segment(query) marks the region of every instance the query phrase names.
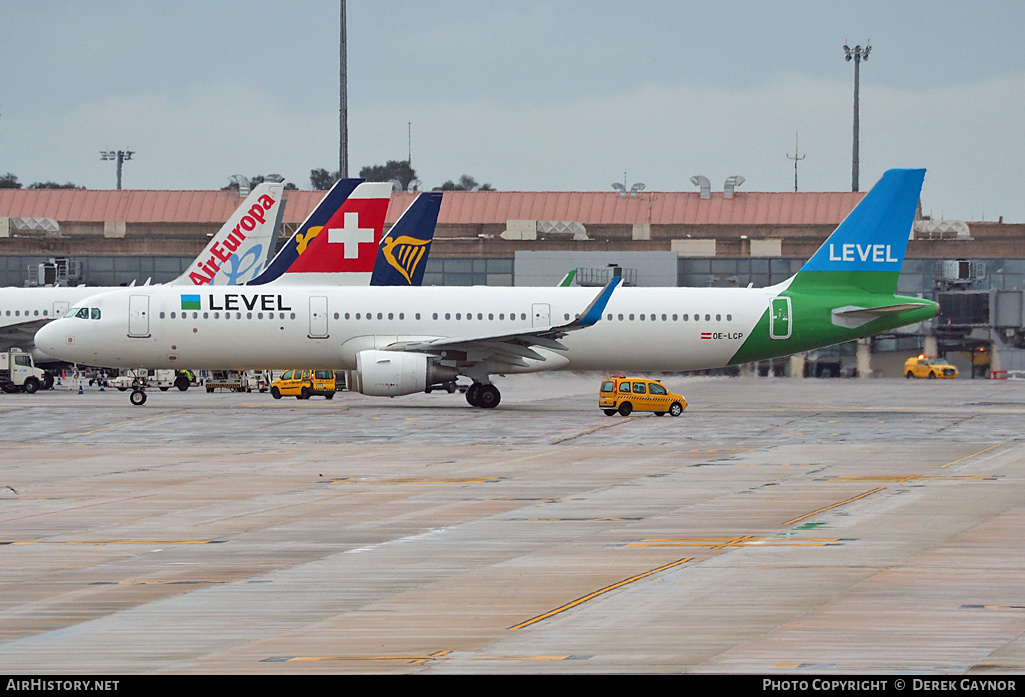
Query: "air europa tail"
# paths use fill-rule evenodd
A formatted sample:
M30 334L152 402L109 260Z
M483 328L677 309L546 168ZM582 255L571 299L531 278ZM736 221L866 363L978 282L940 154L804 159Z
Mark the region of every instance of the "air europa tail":
M279 183L265 182L255 188L186 271L167 285L240 285L257 276L262 269L274 245L284 209L283 185Z
M388 207L390 203L392 184L364 182L357 187L299 257L275 283L293 285L367 285L371 277Z
M890 169L883 176L794 277L789 289L796 291L818 288L855 288L879 294L892 295L895 291L920 196L925 169Z
M285 273L307 248L309 243L331 219L363 179L340 179L329 191L259 276L248 282L247 285L262 285L275 280Z
M381 241L370 282L371 286L421 286L442 200L442 193L420 193Z

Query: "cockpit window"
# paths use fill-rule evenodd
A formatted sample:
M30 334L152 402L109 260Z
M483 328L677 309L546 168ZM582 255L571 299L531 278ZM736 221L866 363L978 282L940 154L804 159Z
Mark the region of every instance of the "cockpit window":
M72 308L63 316L67 318L73 317L77 318L97 320L101 318L101 312L99 308Z

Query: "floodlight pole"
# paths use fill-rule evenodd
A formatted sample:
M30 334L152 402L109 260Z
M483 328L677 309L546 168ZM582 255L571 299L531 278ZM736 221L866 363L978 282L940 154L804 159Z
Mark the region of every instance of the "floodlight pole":
M116 186L117 190L122 190L122 178L123 162L130 160L135 151L126 150L120 151L100 151L101 156L101 160L116 160Z
M871 48L867 43L864 48L857 44L853 49L844 44L845 60L849 62L853 59L855 65L854 82L853 148L852 161L852 192L859 192L859 98L860 76L860 64L862 60L867 61Z
M340 133L339 172L341 178L348 178L348 154L347 149L348 141L347 118L347 34L346 23L346 0L340 0L340 108L339 121Z

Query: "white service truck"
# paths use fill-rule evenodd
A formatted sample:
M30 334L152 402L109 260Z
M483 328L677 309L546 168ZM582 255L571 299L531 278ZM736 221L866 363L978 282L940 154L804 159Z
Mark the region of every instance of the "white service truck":
M46 386L48 382L44 371L34 365L31 355L13 348L8 351L0 353L0 389L9 393L21 391L31 394Z

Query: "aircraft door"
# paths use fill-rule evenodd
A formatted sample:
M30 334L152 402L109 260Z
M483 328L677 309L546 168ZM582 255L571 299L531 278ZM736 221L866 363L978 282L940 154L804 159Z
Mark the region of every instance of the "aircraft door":
M67 312L70 306L69 302L65 301L58 301L53 303L53 313L52 318L57 319L63 317Z
M145 295L132 295L129 299L129 322L128 333L129 337L134 337L145 338L150 336L149 327L149 296Z
M328 327L327 296L311 296L309 300L310 325L308 338L328 338Z
M791 299L788 297L776 297L771 300L770 313L770 325L769 329L770 339L779 340L790 339L792 332L792 310Z
M532 305L532 327L547 327L551 325L550 314L550 305L546 303L536 303Z

